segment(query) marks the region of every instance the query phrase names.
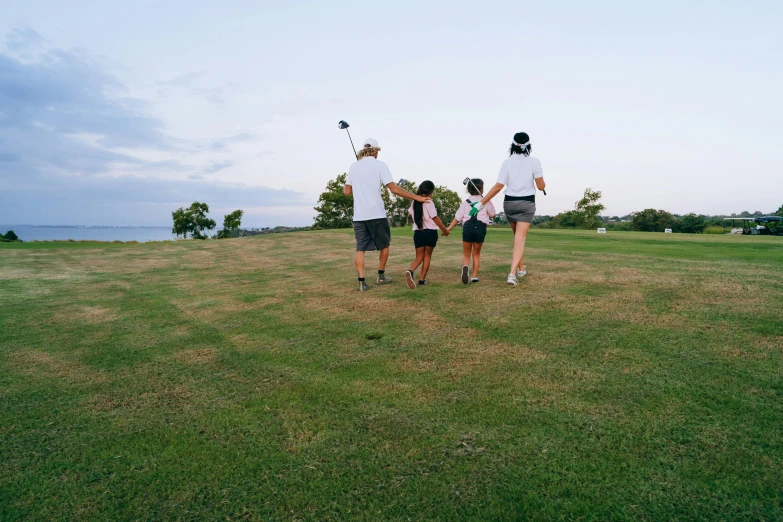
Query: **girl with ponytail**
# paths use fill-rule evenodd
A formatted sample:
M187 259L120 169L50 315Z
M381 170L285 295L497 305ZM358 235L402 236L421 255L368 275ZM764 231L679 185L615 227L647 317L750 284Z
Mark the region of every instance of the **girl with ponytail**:
M424 202L414 201L409 209L409 213L413 219L414 241L416 256L406 273L406 280L409 288L416 289L416 283L413 272L422 264L422 269L418 283L420 287L428 284L426 276L430 266L432 253L437 243L438 237L437 230L441 229L443 236L449 236L449 231L437 215L437 210L431 199ZM435 188L434 184L427 179L419 187L417 194L424 197L431 197Z

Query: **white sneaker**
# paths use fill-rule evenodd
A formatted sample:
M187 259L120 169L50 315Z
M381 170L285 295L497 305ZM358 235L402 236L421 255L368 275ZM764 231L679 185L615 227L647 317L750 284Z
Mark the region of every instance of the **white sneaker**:
M526 274L526 265L523 265L523 269L521 270L517 269L516 274L517 277L524 277Z
M517 286L519 283L515 275L513 274L509 274L507 280L507 284L514 286Z

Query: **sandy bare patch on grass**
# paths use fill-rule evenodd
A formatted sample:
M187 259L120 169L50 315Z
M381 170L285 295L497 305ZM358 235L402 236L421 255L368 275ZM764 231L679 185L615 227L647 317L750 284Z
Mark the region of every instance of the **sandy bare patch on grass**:
M99 306L78 306L75 311L75 317L80 320L82 320L87 323L100 323L112 321L117 318L116 312L107 308Z
M113 413L118 414L124 411L152 409L158 411L169 411L180 413L184 410L199 409L203 407L203 401L197 399L197 395L189 386L182 384L171 384L161 380L150 382L149 390L138 394L128 394L117 391L98 393L91 396L88 402L90 409L97 413Z
M467 341L455 343L452 355L448 363L447 371L453 376L462 376L475 372L479 372L506 362L511 361L522 364L546 358L546 354L521 345L513 345L497 341L479 341L477 344L467 339Z
M764 336L757 340L755 344L759 347L763 349L767 349L772 350L779 352L783 351L783 336Z
M755 360L767 359L767 353L760 351L753 343L749 343L746 345L725 345L716 347L716 350L719 354L729 358L737 358Z
M712 277L704 281L698 291L692 298L697 304L721 305L719 304L731 305L736 307L753 306L764 306L772 296L768 294L768 290L757 285L740 282L724 276L725 277Z
M67 384L89 384L102 383L106 381L106 377L104 373L96 371L76 361L70 360L41 351L35 350L21 350L12 354L9 358L13 369L32 378L40 380L59 380Z
M175 361L188 364L204 364L212 362L216 360L220 352L216 348L208 347L209 348L204 348L184 350L177 352L174 357Z
M230 297L220 297L222 298L204 299L198 301L178 300L169 301L182 312L185 316L196 319L202 320L223 319L233 313L240 313L255 310L259 310L271 305L281 303L282 299L273 297L265 298L250 302L246 302Z
M100 306L71 305L53 315L51 321L58 324L70 324L74 323L87 324L95 324L111 322L117 319L117 314L114 310Z
M357 319L365 317L369 320L373 318L368 315L367 311L377 311L382 314L385 319L395 319L402 316L403 312L400 308L399 302L388 298L356 293L348 293L344 291L330 297L316 296L307 296L302 305L304 309L326 314L332 317L341 317ZM312 291L325 292L329 288L325 286L321 288L313 288Z
M447 328L433 329L428 332L423 330L412 330L412 334L405 339L407 345L421 346L422 357L414 357L409 354L402 354L393 361L394 366L404 371L413 371L417 373L439 373L455 377L460 377L475 373L480 373L509 362L525 364L546 358L546 354L523 345L508 343L484 337L474 329L457 326Z

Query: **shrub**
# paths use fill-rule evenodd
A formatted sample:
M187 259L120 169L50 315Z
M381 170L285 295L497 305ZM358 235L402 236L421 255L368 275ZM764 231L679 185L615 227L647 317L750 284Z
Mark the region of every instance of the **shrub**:
M705 228L703 233L706 234L724 234L725 232L724 228L719 226L710 226L706 228Z

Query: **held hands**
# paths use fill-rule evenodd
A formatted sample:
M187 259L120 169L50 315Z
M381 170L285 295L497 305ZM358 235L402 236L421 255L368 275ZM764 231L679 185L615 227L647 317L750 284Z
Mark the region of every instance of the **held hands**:
M476 216L479 212L484 206L481 202L481 201L472 204L471 207L469 214L470 217Z
M442 236L446 237L450 235L450 228L444 228L442 231Z

